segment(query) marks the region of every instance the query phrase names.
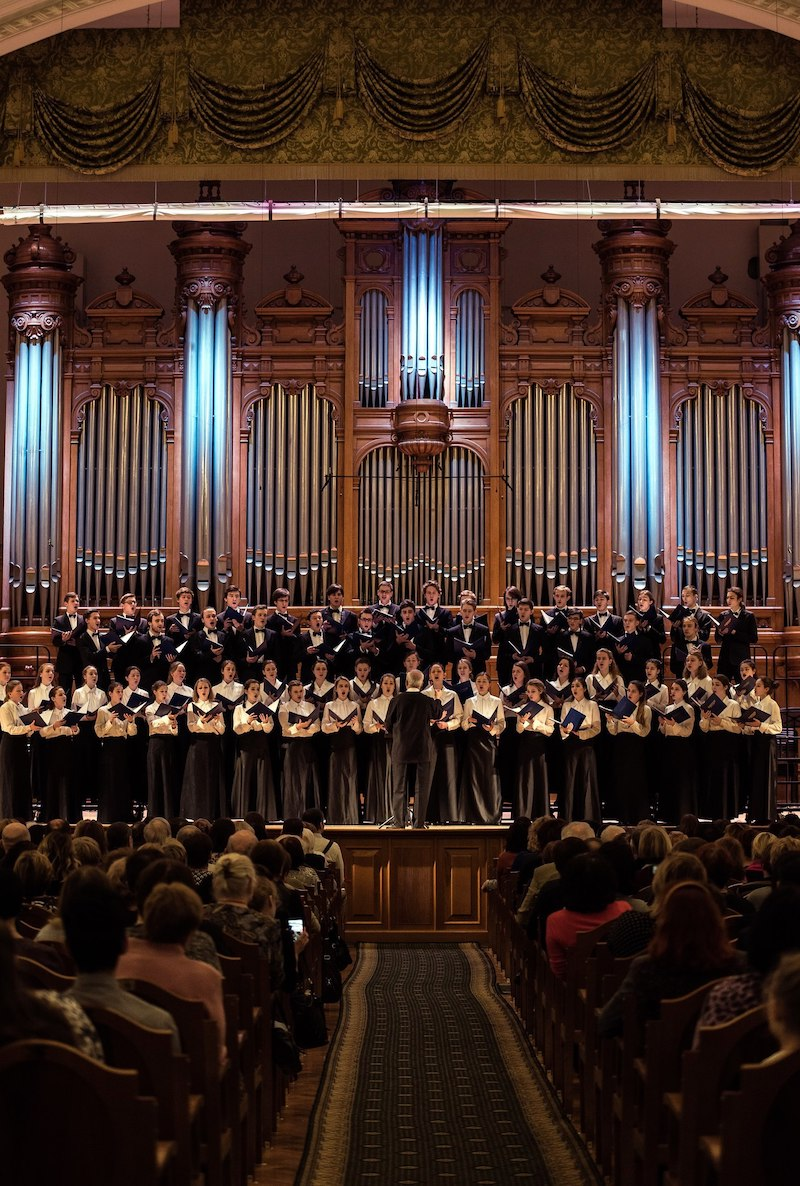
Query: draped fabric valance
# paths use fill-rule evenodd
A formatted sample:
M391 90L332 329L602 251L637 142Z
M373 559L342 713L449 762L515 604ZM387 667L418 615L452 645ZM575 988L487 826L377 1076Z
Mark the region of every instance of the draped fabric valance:
M189 74L189 91L193 113L201 125L224 141L240 149L257 149L270 146L290 135L299 125L319 98L322 89L325 52L320 50L312 55L293 72L276 83L255 87L240 87L221 83L193 69Z
M585 91L540 70L520 51L519 58L520 96L526 112L540 134L556 146L571 152L588 152L607 151L617 148L636 134L644 122L654 114L656 101L656 60L652 59L624 83L608 91Z
M437 79L419 80L401 79L385 71L359 40L355 44L355 77L359 96L365 108L376 121L391 128L402 136L417 140L430 139L464 118L479 95L484 91L488 66L489 44L487 39L479 44L467 60L448 74Z
M699 149L719 167L734 174L758 176L798 159L800 151L800 89L775 108L760 114L720 103L690 77L677 58L653 56L625 81L604 91L584 90L541 69L518 49L519 100L526 117L544 140L569 153L613 153L666 114L659 99L659 72L675 80L668 90L677 97L669 112L671 126L680 119ZM182 115L236 150L247 152L269 148L300 129L326 92L326 48L321 46L291 73L272 83L249 87L224 83L190 67L187 71L189 110ZM159 144L164 117L161 112L161 81L158 77L128 99L108 108L71 105L33 86L34 133L50 157L81 173L104 174L143 158ZM361 40L354 42L354 83L361 106L373 120L405 139L424 141L452 131L474 113L477 101L488 93L490 42L485 38L463 63L439 78L401 78L384 70ZM5 142L9 154L13 140Z
M778 107L764 113L754 113L718 103L681 70L684 119L699 146L716 164L727 171L743 175L758 175L781 166L794 157L800 140L800 92L796 93Z
M161 78L157 78L128 100L115 106L91 109L72 105L52 98L35 86L33 92L34 124L36 133L53 157L65 165L84 173L99 174L114 171L142 156L154 138L158 127Z

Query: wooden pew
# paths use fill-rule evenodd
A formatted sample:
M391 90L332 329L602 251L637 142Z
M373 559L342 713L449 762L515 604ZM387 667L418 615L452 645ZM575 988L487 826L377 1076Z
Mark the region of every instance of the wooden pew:
M13 1186L39 1186L50 1181L68 1186L156 1186L169 1183L170 1151L158 1145L156 1100L140 1097L137 1072L109 1068L60 1043L35 1040L11 1043L0 1049L0 1137L3 1147L3 1180Z

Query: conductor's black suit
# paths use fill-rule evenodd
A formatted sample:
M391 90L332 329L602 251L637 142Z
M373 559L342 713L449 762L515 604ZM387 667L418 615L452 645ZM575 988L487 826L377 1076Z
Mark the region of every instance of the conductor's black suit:
M431 732L431 723L436 708L433 698L422 696L420 691L411 689L401 693L391 701L386 717L386 727L391 749L392 805L394 824L401 827L406 823L406 774L409 766L416 765L416 781L414 827L424 827L436 758L436 752Z

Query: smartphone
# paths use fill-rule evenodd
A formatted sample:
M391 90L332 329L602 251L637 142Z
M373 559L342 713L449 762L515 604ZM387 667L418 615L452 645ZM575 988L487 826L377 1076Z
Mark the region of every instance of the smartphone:
M302 918L289 918L289 925L294 937L295 943L301 934L302 934L304 927Z

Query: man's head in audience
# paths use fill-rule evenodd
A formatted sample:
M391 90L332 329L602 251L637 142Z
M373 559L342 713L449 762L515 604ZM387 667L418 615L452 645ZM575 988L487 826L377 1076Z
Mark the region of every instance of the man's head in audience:
M324 830L324 816L322 811L317 808L312 808L303 813L302 820L306 827L315 832L319 833Z
M194 881L191 873L187 867L179 862L162 858L148 865L141 873L136 883L135 895L137 909L140 917L144 917L146 904L153 890L158 886L178 884L195 891Z
M109 825L106 831L106 841L109 851L121 848L128 848L132 846L132 835L130 826L126 822L119 821Z
M226 852L248 856L257 843L257 838L253 829L247 824L245 827L238 829L229 837L226 848Z
M105 873L95 868L82 868L71 874L64 885L60 901L60 912L67 947L79 973L113 972L119 958L127 946L127 912L123 901L111 885Z
M610 843L617 839L626 835L626 831L623 826L610 824L605 827L600 834L600 840L602 844Z
M168 821L162 817L154 817L146 822L143 832L145 843L162 844L171 837L171 829Z
M187 825L179 830L176 838L184 847L188 868L196 870L207 869L212 853L212 845L209 836L193 825Z
M229 839L236 829L234 822L228 818L219 818L212 824L210 833L212 844L212 851L215 853L221 853L225 851Z
M585 821L576 821L566 825L561 834L561 839L576 838L586 841L591 840L595 838L595 833L591 824Z
M17 845L21 843L30 841L30 834L27 827L21 821L13 820L3 828L1 840L4 852L7 853Z
M293 835L301 839L304 827L302 819L294 817L290 817L284 820L281 835Z

